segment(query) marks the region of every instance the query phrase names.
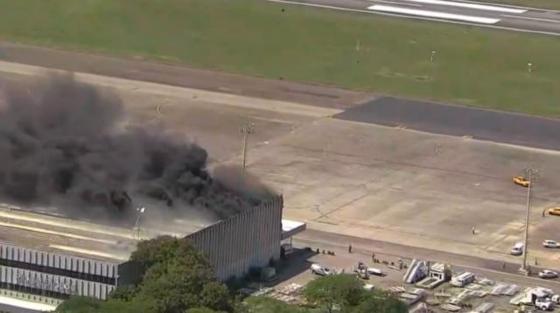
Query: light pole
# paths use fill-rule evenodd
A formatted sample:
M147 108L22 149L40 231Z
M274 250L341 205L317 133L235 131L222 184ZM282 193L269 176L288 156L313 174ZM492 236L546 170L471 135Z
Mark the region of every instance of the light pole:
M137 234L139 240L140 238L140 224L141 218L145 211L146 210L145 207L141 207L136 209L137 213L137 219L136 219L134 228L137 230Z
M534 187L534 177L537 171L532 168L527 168L526 172L529 183L527 190L526 209L525 230L524 234L523 257L523 262L520 271L526 275L530 274L529 273L527 266L528 239L529 233L529 223L530 215L531 199L532 191Z
M433 63L434 63L435 55L436 55L436 51L434 50L431 51L430 62Z
M247 147L248 141L248 137L249 135L254 133L254 128L255 128L253 123L248 123L244 125L243 125L240 130L243 135L242 159L242 169L243 173L245 172L246 164Z

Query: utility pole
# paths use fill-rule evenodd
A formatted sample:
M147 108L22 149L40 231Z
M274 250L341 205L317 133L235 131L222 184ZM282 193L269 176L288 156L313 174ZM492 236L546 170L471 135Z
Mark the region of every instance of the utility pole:
M254 124L249 122L241 127L241 130L240 130L243 135L243 139L242 158L242 170L244 174L246 166L247 147L248 141L248 137L249 135L254 133Z
M143 207L139 208L137 208L137 218L135 222L135 227L137 231L137 235L139 240L141 239L140 232L141 232L140 225L141 218L145 211L145 208Z
M527 176L529 183L527 190L526 209L525 230L524 234L523 257L523 263L520 271L526 275L530 274L529 273L527 266L528 239L529 233L529 225L531 201L532 189L533 191L535 181L534 177L537 171L531 168L526 169Z

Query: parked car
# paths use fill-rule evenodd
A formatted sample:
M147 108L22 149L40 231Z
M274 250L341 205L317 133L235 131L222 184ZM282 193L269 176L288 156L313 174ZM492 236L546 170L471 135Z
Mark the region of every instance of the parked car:
M539 277L545 279L549 279L556 278L558 277L558 273L554 271L545 269L545 270L540 271L538 274Z
M543 246L547 248L558 248L560 247L560 243L556 242L558 241L550 240L544 240L543 242Z
M510 252L511 255L518 256L522 255L523 253L524 244L521 242L517 242L512 248Z
M367 272L369 275L380 276L385 276L385 274L381 269L370 267L367 268Z
M552 301L550 299L546 298L540 298L535 301L535 307L540 310L547 311L551 311L554 309L554 305Z
M554 208L550 208L547 210L549 215L551 215L560 216L560 207L552 207Z
M529 187L530 183L531 182L524 177L522 176L516 176L512 178L514 183L523 187Z
M324 267L318 264L312 264L311 267L311 272L317 275L323 276L327 276L335 274L334 273L332 270L326 267Z
M551 299L555 304L560 304L560 295L556 294L552 296Z

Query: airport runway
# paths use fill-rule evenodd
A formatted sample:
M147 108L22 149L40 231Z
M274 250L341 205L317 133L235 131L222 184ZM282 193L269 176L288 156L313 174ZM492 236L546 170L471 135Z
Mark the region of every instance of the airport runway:
M464 24L516 31L560 36L560 11L547 10L532 8L466 1L430 0L267 0L272 2L339 10L359 12L407 18L447 22L449 23Z

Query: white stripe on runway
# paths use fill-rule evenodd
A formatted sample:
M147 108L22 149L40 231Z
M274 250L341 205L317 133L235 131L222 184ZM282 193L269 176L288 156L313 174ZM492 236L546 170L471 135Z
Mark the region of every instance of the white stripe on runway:
M512 13L519 14L527 12L527 10L523 9L509 8L505 7L495 6L480 4L469 3L459 2L440 0L407 0L407 1L426 4L438 5L458 7L465 8L480 10L491 11L506 13Z
M455 20L478 23L485 24L494 24L498 23L501 19L472 16L455 14L435 11L422 10L406 8L390 6L382 5L374 5L367 8L370 10L384 12L413 15L424 17L444 19Z
M528 20L552 23L560 23L560 20L547 19L541 18L535 18L522 16L510 15L504 15L506 14L500 16L511 18Z
M422 7L422 5L421 4L411 3L397 2L393 1L381 0L369 0L371 1L375 1L377 3L384 3L400 5L411 6L418 7Z

